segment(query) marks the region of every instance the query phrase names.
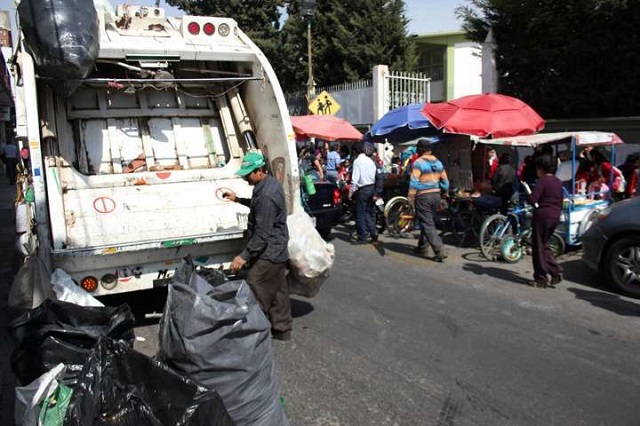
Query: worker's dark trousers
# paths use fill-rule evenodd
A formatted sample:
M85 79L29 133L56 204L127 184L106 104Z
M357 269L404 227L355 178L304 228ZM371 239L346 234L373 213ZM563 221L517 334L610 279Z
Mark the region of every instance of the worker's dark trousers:
M563 273L562 267L558 265L549 246L549 241L552 235L559 223L559 218L551 218L534 216L532 220L532 260L534 271L534 279L546 282L548 281L547 275L558 276Z
M249 271L247 278L247 282L252 290L259 304L271 322L272 332L277 334L281 334L290 332L292 328L292 324L291 307L286 276L286 267L287 263L273 263L266 260L259 259L253 265Z

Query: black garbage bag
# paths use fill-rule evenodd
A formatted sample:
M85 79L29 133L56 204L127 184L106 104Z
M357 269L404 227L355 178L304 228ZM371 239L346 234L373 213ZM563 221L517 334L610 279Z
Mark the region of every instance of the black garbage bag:
M99 52L99 21L93 0L22 0L17 7L21 26L25 39L25 45L28 51L33 57L39 76L53 78L60 81L65 93L69 94L78 86L69 83L69 79L80 79L86 77L92 69Z
M248 285L243 281L229 281L212 286L193 270L193 266L187 262L175 272L173 283L169 285L166 306L160 323L158 359L173 369L207 388L216 390L220 395L230 415L236 424L256 426L287 426L288 421L279 401L279 393L271 347L270 323L261 309Z
M95 346L85 365L74 389L64 422L65 426L161 426L227 426L234 425L218 394L214 391L200 387L191 381L170 370L167 366L134 350L122 342L118 342L107 338L102 338Z
M68 368L61 381L66 385L73 386L94 345L103 336L118 340L123 340L132 346L135 336L133 331L134 317L128 305L124 304L117 307L85 307L66 302L46 299L40 306L27 312L9 324L8 330L16 345L11 358L12 368L21 385L25 385L31 382L60 363L66 364Z

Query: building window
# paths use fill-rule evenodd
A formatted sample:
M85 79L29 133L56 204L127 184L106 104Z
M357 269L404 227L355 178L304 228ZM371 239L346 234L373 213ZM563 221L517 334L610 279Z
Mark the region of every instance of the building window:
M422 50L419 61L419 71L425 73L427 77L431 78L433 80L444 80L445 70L444 65L446 52L446 48L442 46L434 46Z

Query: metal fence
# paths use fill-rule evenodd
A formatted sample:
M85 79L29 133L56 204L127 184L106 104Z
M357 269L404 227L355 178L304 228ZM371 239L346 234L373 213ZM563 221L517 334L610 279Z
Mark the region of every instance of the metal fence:
M420 73L401 72L395 71L388 71L385 76L387 90L385 95L386 97L385 102L389 110L402 106L410 104L430 102L431 97L430 88L431 78L426 77L426 74Z
M389 71L386 66L377 66L385 68L379 74L378 84L369 79L335 85L316 88L315 92L318 94L326 90L339 104L341 108L336 115L345 119L355 125L370 125L377 120L373 105L380 101L383 112L401 106L414 103L423 103L430 102L431 96L431 79L423 73ZM305 115L310 113L307 107L309 101L304 91L284 94L287 103L290 115Z

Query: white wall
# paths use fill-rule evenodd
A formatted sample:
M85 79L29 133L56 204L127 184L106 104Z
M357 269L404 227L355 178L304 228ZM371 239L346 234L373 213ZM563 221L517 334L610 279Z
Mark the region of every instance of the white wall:
M454 71L453 82L454 88L453 99L469 95L482 93L482 68L481 49L476 43L468 42L454 44Z

